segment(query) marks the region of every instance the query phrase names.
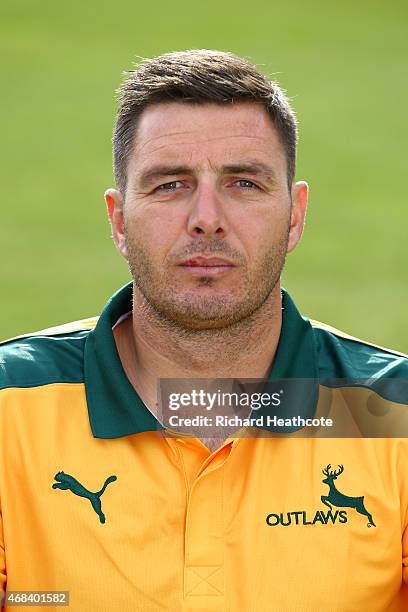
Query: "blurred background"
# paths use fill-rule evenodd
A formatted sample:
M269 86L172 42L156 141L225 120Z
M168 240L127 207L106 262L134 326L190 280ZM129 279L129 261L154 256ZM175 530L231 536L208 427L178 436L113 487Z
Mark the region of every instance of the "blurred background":
M1 296L0 339L98 314L109 296L130 278L127 268L111 241L103 197L104 189L113 185L110 142L116 106L114 92L119 85L123 71L131 68L136 56L148 57L172 50L207 48L229 50L248 58L280 83L291 99L301 125L297 177L308 181L312 190L304 240L288 258L283 284L291 293L302 313L369 341L401 351L408 352L407 304L408 300L408 206L406 195L408 124L406 115L408 86L407 73L408 4L402 1L355 0L332 4L318 0L273 3L263 0L242 4L209 0L205 3L177 2L89 1L3 0L0 10L0 49L2 58L0 171L1 175L0 270Z

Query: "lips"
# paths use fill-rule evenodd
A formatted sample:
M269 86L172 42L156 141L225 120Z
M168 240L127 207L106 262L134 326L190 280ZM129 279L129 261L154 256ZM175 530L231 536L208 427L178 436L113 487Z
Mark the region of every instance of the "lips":
M232 263L224 259L220 258L211 258L199 257L195 257L185 261L180 265L190 267L232 267L233 265Z
M196 256L198 257L193 257L185 261L180 264L181 269L190 274L197 277L214 277L221 276L230 271L235 267L235 264L225 259L216 257L208 257Z

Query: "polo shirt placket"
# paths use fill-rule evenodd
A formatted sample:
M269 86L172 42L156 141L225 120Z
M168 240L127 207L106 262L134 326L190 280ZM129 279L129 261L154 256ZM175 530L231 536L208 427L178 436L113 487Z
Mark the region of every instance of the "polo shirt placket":
M228 441L205 459L197 472L190 472L186 479L187 493L187 499L184 536L184 597L187 610L225 610L225 566L223 512L223 497L226 493L223 487L223 466L228 459L232 450L233 442ZM188 467L184 454L192 452L198 453L200 442L192 439L188 441L177 439L176 443L183 468L187 472Z

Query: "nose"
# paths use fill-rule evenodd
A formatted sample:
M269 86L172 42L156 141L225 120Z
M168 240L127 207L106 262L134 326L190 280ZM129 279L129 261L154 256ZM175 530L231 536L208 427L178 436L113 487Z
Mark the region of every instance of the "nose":
M192 201L192 207L188 221L188 233L192 236L211 237L216 236L220 238L224 237L228 231L228 225L224 210L223 202L217 190L216 185L208 181L199 185Z

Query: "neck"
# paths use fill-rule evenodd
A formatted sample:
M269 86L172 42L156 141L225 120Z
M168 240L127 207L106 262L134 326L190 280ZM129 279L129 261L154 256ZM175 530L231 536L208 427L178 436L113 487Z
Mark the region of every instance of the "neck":
M278 343L282 321L281 296L278 283L264 304L249 317L233 325L221 329L193 330L176 326L163 320L146 302L134 285L134 295L133 316L128 318L114 329L114 336L123 367L130 381L149 407L155 404L157 393L157 382L159 378L266 378L270 371Z

